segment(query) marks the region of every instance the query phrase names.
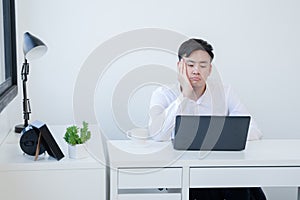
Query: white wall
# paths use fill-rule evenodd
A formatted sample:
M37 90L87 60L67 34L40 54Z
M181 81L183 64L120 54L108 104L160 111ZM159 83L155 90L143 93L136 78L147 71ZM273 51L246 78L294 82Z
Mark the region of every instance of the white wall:
M249 109L253 114L266 137L270 138L299 138L300 129L298 125L300 108L298 101L300 86L298 77L300 49L298 37L300 33L299 23L300 13L296 11L300 7L300 2L296 0L278 1L262 1L258 0L250 1L240 1L236 0L224 1L219 0L211 1L161 1L157 0L151 1L103 1L97 0L57 1L43 1L28 0L17 2L18 16L18 35L20 41L24 31L29 31L42 39L49 47L48 53L42 58L30 62L31 69L28 85L32 109L32 119L39 119L51 124L73 123L73 92L77 76L85 61L94 50L104 42L124 32L138 29L151 27L171 30L190 37L194 36L206 39L214 45L216 57L214 64L225 82L231 84ZM130 63L123 64L129 66L131 61L126 60Z
M13 130L15 125L20 124L22 123L22 119L18 120L15 113L16 113L20 110L18 109L17 108L17 99L14 99L0 114L0 129L1 127L0 134L0 143L1 145L4 139L7 135L9 131Z

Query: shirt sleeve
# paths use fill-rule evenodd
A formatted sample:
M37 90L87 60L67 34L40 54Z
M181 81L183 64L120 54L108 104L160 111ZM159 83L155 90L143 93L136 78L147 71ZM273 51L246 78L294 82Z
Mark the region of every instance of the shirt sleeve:
M154 140L159 141L166 141L171 139L174 133L175 119L177 114L196 114L195 110L197 106L195 101L183 97L182 94L177 95L169 90L159 88L153 92L150 102L150 109L149 113L150 117L149 124L149 131L150 135Z
M234 116L234 115L239 116L251 116L251 119L248 134L248 140L257 140L261 139L263 135L261 131L259 129L255 121L244 105L242 103L238 97L230 87L227 90L227 95L228 109L229 115Z

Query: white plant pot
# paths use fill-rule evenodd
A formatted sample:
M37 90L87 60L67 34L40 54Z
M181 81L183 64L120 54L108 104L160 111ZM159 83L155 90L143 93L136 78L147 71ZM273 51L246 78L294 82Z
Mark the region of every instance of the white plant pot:
M88 153L86 147L86 145L84 144L78 144L76 145L68 145L68 148L69 158L76 159L80 159L88 157Z

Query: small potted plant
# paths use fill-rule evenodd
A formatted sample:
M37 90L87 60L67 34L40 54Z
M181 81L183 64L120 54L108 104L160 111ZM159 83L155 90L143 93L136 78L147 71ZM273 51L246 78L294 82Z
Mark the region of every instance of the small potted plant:
M87 153L85 144L91 137L91 133L88 128L88 123L84 121L83 122L83 127L81 128L75 125L68 127L64 136L65 141L68 143L68 147L69 157L72 158L82 158L87 157L88 154Z

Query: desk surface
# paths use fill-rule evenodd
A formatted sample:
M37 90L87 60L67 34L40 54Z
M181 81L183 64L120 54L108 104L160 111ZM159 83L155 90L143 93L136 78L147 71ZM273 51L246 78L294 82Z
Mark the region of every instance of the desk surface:
M0 171L32 170L42 170L65 169L92 169L105 168L105 161L103 153L102 144L100 136L96 128L90 127L90 130L92 130L92 136L91 141L89 141L87 149L88 149L91 156L87 158L81 159L68 159L67 143L63 139L64 134L67 126L51 126L49 128L52 134L65 156L59 161L47 155L39 155L38 161L34 161L34 156L24 155L19 145L21 134L16 133L12 132L8 134L8 135L3 142L0 147Z
M178 151L173 149L171 142L159 142L149 141L144 144L138 144L132 141L126 140L114 140L108 141L108 149L110 160L112 167L166 167L170 166L175 167L175 166L204 167L213 167L228 166L232 167L237 166L245 166L249 167L262 166L300 166L300 139L267 139L269 140L248 141L244 151L230 152L216 151L212 152L204 151Z
M300 140L288 140L277 139L271 140L248 141L244 151L232 152L227 152L217 151L211 152L191 151L187 152L174 150L171 142L158 142L150 141L144 144L138 144L133 141L125 140L114 140L108 141L108 149L110 161L110 189L111 199L141 199L130 193L123 194L120 190L125 189L131 191L137 189L158 188L156 187L182 189L174 195L179 194L178 199L189 199L189 188L241 187L298 187L300 184ZM148 194L151 200L153 194L150 192L144 195L146 200ZM166 196L163 198L176 199L172 196ZM125 197L130 196L130 198Z

